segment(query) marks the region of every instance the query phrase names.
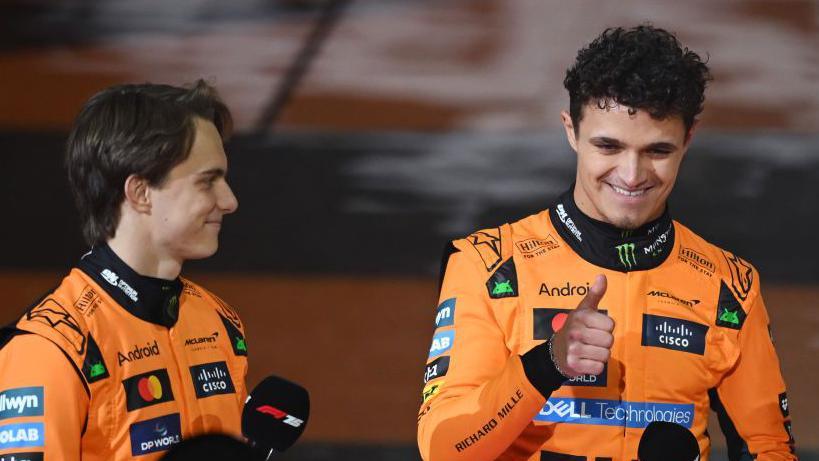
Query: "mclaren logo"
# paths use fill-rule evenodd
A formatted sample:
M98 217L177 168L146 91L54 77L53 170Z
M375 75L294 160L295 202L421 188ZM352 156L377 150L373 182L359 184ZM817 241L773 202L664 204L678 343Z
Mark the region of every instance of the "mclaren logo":
M656 297L663 298L672 302L694 308L695 305L700 304L700 300L695 299L689 300L682 299L668 292L664 291L657 290L653 290L648 293L648 296L652 297Z

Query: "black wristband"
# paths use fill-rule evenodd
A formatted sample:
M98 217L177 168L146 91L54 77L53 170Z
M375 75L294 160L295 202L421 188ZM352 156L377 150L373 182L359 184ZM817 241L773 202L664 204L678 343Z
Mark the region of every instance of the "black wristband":
M535 388L540 392L542 396L547 398L553 391L557 389L568 379L558 371L549 355L548 342L544 342L521 355L521 360L526 376Z

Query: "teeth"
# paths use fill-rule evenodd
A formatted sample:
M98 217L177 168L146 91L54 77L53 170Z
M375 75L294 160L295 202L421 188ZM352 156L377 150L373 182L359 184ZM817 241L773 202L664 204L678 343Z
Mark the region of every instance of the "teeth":
M634 191L629 191L610 184L614 191L622 195L630 197L634 197L639 196L644 194L646 189L642 189Z

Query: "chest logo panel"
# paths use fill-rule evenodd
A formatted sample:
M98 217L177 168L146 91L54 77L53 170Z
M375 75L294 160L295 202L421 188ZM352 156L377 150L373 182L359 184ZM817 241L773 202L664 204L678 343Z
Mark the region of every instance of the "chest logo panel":
M159 369L153 371L133 376L122 381L126 395L126 407L128 411L131 411L174 400L173 394L167 370L163 369Z
M139 456L155 452L168 450L174 445L181 442L182 438L180 415L176 413L148 420L143 421L132 424L129 429L131 445L132 456Z
M196 394L199 399L222 394L232 394L236 392L226 362L220 361L190 367L191 377L195 387Z
M701 355L704 355L705 345L705 339L708 329L707 325L681 319L648 314L643 314L642 346L655 347Z
M545 340L549 338L556 332L563 328L571 309L543 308L533 308L533 339L538 340ZM605 363L603 372L599 375L584 375L573 378L562 385L566 386L577 386L604 387L607 385L608 363ZM600 313L607 313L607 310L600 309Z

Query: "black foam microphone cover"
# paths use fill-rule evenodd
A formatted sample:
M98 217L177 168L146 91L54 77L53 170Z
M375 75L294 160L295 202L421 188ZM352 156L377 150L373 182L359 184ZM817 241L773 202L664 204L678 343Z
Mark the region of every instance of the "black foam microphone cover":
M259 383L248 396L242 414L242 432L255 449L270 450L275 453L284 451L294 444L304 431L308 420L309 412L309 394L305 388L282 378L274 376L269 376Z
M683 426L668 422L656 421L649 424L644 431L639 443L638 452L639 461L699 461L699 447L693 434Z

